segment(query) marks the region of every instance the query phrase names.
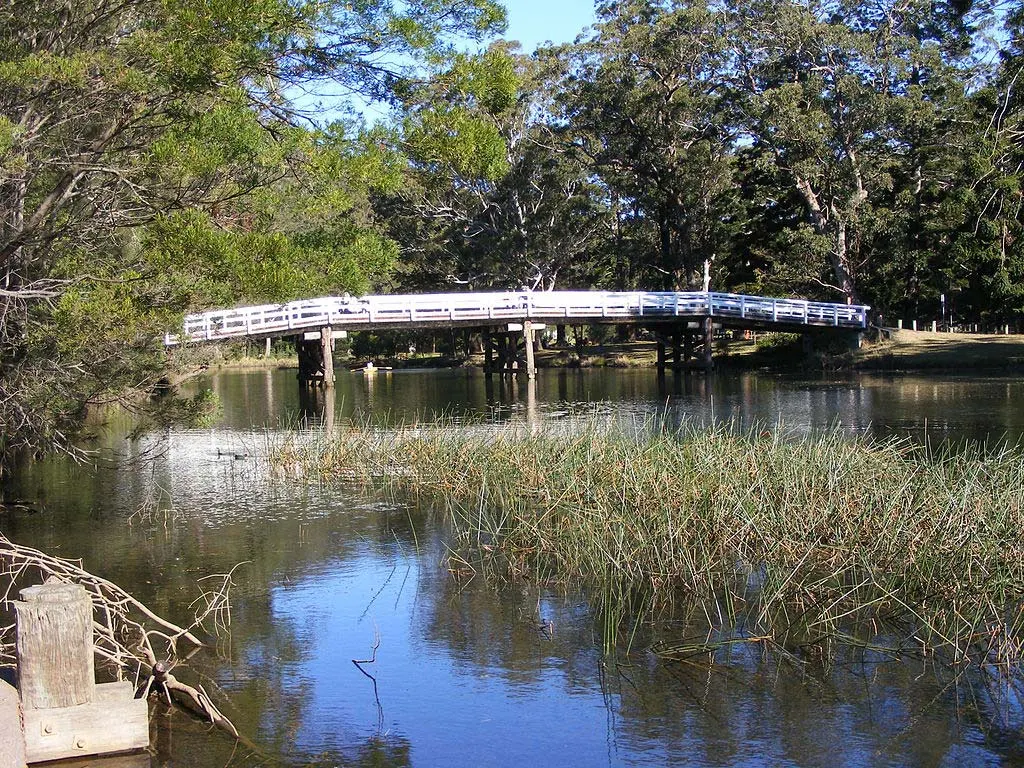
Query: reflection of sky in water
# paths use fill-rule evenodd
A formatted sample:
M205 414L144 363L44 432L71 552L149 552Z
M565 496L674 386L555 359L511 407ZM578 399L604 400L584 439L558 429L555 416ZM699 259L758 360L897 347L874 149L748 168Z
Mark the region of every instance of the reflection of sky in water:
M662 664L643 648L649 635L683 630L640 627L634 652L615 663L601 660L600 624L590 616L585 601L521 583L499 588L482 579L458 581L447 571L443 531L431 514L361 498L332 484L273 484L263 476L267 445L281 438L274 425L312 418L319 423L366 419L406 421L416 417L572 424L576 419L632 423L733 420L743 425L780 423L797 432L840 423L843 429L958 439L1022 432L1021 384L1011 379L854 379L829 382L750 376L657 376L647 371L542 371L535 391L497 379L489 385L476 371L421 372L377 377L343 376L327 415L324 393L311 393L301 403L293 371L219 374L211 383L224 402L225 420L215 429L150 434L128 444L127 457L158 457L130 468L104 462L95 473L54 462L37 465L25 476L23 495L45 501L43 514L0 520L11 538L76 556L171 616L182 616L195 594L194 578L250 560L238 573L231 644L195 662L230 695L235 721L275 758L294 765L320 759L326 764L477 766L563 765L830 766L1011 764L1020 758L1021 708L1015 698L951 682L928 666L858 658L830 669L793 669L749 644L717 653L715 664ZM228 746L179 724L166 765L219 766L229 762ZM377 632L381 645L367 671L378 679L379 710L371 683L351 662L370 657ZM169 520L157 511L124 524L147 498L175 510ZM235 754L237 766L261 762Z
M303 751L339 748L346 742L374 734L378 715L371 683L348 660L370 658L376 632L381 638L375 663L363 666L376 677L385 731L402 735L413 744L413 757L428 765L522 765L546 754L555 757L569 749L581 765L604 765L608 748L606 731L578 726L603 721L605 713L599 692L589 688L575 689L566 681L558 659L546 656L545 641L538 632L533 663L528 675L512 674L500 664L480 666L451 653L444 643L424 637L424 622L429 622L430 600L418 592L415 575L407 581L405 572L417 567L416 562L398 562L394 574L390 568L368 563L354 570L323 575L313 583L275 589L273 607L275 618L304 626L303 640L310 644L310 655L301 667L302 687L318 719L305 725L296 738ZM351 691L340 703L339 690Z

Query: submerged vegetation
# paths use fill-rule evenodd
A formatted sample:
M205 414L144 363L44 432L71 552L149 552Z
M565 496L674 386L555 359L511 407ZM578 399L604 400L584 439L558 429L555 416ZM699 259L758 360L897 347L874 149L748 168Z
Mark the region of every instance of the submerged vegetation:
M445 505L465 557L474 550L511 578L532 577L569 587L583 586L605 603L639 596L650 611L672 608L703 617L707 635L692 641L656 645L654 650L670 658L706 653L723 643L762 642L790 654L813 654L842 642L894 653L941 653L954 663L977 662L1013 666L1024 660L1022 602L1024 595L1024 455L1018 447L937 451L897 439L879 443L837 432L799 437L780 430L742 431L728 427L626 428L592 426L578 430L464 427L350 428L316 442L291 439L273 450L273 461L280 470L309 477L341 477L357 485Z

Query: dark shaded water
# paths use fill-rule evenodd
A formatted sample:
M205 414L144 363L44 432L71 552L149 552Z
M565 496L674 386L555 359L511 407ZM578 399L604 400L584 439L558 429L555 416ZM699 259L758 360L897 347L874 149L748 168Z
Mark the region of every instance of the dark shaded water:
M158 611L183 622L197 593L196 578L244 563L236 573L231 634L180 676L220 692L226 712L259 749L239 748L180 714L154 718L154 764L180 766L287 764L403 766L712 765L1011 765L1024 762L1022 709L1001 681L953 675L928 663L850 653L833 665L793 665L748 645L689 663L663 663L645 650L650 640L682 631L670 623L639 627L632 649L604 655L600 626L584 595L556 595L527 582L504 587L449 571L445 536L432 511L385 504L327 485L281 485L266 481L261 456L284 424L371 418L519 419L732 420L742 424L780 422L797 431L828 427L941 441L1017 438L1024 432L1024 384L1009 378L860 378L832 381L755 376L680 376L660 380L650 371L542 371L535 388L486 381L477 371L342 375L336 394L301 398L292 371L223 373L203 383L220 393L225 415L213 429L149 434L130 442L110 435L94 469L51 460L29 468L16 492L39 506L39 512L0 512L2 531L16 541L84 560L86 567L118 582ZM376 684L351 662L370 658L379 638L375 661L364 665Z

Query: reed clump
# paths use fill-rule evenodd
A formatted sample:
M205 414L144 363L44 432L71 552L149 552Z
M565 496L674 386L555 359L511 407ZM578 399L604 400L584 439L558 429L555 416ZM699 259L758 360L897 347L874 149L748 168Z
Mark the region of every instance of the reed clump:
M895 650L949 651L955 662L1020 663L1024 623L1024 452L1014 446L990 452L975 447L938 451L899 440L878 443L837 432L799 437L778 429L746 431L721 426L675 429L599 427L526 429L476 426L388 428L354 427L311 444L290 440L273 451L276 465L308 476L335 477L393 494L418 496L445 503L461 542L499 554L509 573L621 591L643 589L653 605L682 597L720 625L741 628L741 635L791 648L866 636L884 636Z

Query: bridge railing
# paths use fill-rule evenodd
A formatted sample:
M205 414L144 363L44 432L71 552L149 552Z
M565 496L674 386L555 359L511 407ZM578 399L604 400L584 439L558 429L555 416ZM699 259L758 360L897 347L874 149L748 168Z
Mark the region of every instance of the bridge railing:
M787 325L826 325L849 328L866 328L869 307L714 292L619 292L585 291L521 292L496 292L337 297L210 311L186 317L181 334L167 334L164 344L258 336L286 335L327 326L355 329L363 327L405 325L437 326L458 323L514 322L529 319L541 321L575 320L599 322L603 320L708 316Z

